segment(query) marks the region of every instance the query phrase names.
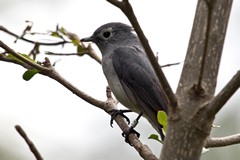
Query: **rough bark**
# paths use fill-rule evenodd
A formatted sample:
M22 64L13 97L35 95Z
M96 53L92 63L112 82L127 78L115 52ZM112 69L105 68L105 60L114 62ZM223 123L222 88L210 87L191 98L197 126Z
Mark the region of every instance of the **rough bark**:
M216 85L219 66L228 22L232 1L230 0L199 0L196 11L195 18L189 43L188 49L183 68L182 73L176 94L178 101L178 107L171 113L170 113L166 140L165 140L160 159L163 160L173 160L177 159L190 160L196 160L200 159L201 153L205 140L209 136L211 129L211 125L215 115L207 116L208 114L207 104L213 99Z

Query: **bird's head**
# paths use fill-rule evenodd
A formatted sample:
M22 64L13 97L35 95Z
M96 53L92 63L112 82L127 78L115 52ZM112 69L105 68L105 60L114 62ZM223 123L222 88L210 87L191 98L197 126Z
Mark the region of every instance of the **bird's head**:
M102 53L102 54L106 53L111 50L124 45L129 45L136 40L137 40L137 36L132 32L134 31L132 27L126 24L118 22L111 22L113 23L108 23L101 26L94 32L92 36L85 38L81 39L82 42L94 42L98 47Z

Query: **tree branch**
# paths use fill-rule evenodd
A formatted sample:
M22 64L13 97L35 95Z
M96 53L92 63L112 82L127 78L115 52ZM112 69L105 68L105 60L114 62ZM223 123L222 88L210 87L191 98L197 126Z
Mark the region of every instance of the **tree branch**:
M53 71L49 74L47 74L45 75L55 80L61 84L69 90L85 101L99 108L104 109L105 103L104 101L101 101L94 98L89 95L78 89L72 84L65 79L54 69L51 70Z
M95 60L100 64L101 64L101 59L96 53L90 44L86 47L83 43L80 42L78 36L76 34L69 32L65 33L68 38L70 38L71 41L69 41L63 39L63 41L50 43L42 42L35 41L27 39L23 37L24 33L22 36L18 36L18 35L10 31L3 26L0 25L0 31L2 31L18 39L20 39L27 42L40 46L40 45L51 46L63 45L67 43L73 43L72 41L75 40L74 43L74 46L76 42L75 41L78 40L79 42L79 46L76 47L82 46L81 47L83 51L79 51L77 53L73 53L67 54L61 53L45 52L45 54L52 55L63 56L76 55L80 56L87 55L91 57L91 58ZM78 48L76 49L78 50Z
M31 151L34 155L36 159L37 160L43 160L42 156L41 155L32 141L30 140L25 132L20 125L16 125L15 128L16 130L25 141L29 147Z
M179 91L184 91L189 92L189 89L182 89L185 87L192 89L192 93L199 97L210 99L213 97L215 90L216 85L219 66L226 33L227 26L232 4L232 0L225 0L221 1L213 0L199 0L198 3L195 17L190 40L187 53L185 60L181 77L177 91L178 98L181 93ZM191 113L193 111L186 108Z
M240 69L226 85L210 103L209 103L207 107L208 111L207 110L208 117L212 117L216 115L217 113L231 97L239 88L240 86Z
M206 108L209 101L213 99L215 91L222 50L224 43L228 22L232 4L232 0L198 0L194 21L187 51L182 72L176 94L178 100L179 112L175 113L180 116L178 120L174 121L169 118L166 139L165 139L161 154L160 159L164 160L166 159L170 160L179 159L189 160L194 159L200 159L202 148L206 139L209 135L212 128L211 126L214 116L210 117L206 114L207 110Z
M134 133L130 133L129 136L129 141L132 146L133 146L143 159L148 160L158 160L158 159L152 152L147 145L142 144L140 140L138 138ZM116 106L118 102L112 98L110 87L107 87L106 94L107 92L107 98L108 98L106 102L105 111L108 113L113 110L118 108ZM115 120L118 125L123 132L129 130L129 127L126 122L123 118L122 116L118 115L115 118Z
M0 54L0 60L5 60L5 61L14 63L22 66L28 69L37 67L38 68L35 68L40 70L40 74L47 76L55 80L71 91L79 97L85 101L103 110L109 114L111 116L110 111L114 109L117 109L117 102L112 98L110 89L108 87L107 92L107 100L106 102L98 100L90 96L78 89L73 85L61 76L53 67L50 63L50 62L46 57L46 62L43 63L48 65L46 65L46 67L33 62L17 53L1 41L0 42L0 47L2 47L6 52L4 53L10 53L18 58L23 61L15 63L15 61L8 59L4 54ZM129 140L132 145L139 153L144 159L149 160L157 160L157 158L146 145L142 144L141 142L135 134L130 134L129 136ZM129 130L129 126L127 124L125 120L122 116L117 115L114 119L123 132Z
M87 55L91 57L91 58L95 60L100 64L101 64L101 59L96 53L90 44L85 48L84 47L84 51L76 53L60 53L50 52L48 51L44 53L47 55L62 56L80 56Z
M177 106L177 101L176 97L171 88L160 66L158 63L150 46L147 39L144 34L140 26L134 13L131 5L128 0L124 0L120 1L116 0L106 0L110 3L122 10L129 20L134 28L143 46L148 57L151 62L152 65L159 80L163 87L163 89L165 93L168 98L170 105L169 103L169 107L174 108Z
M47 51L44 53L47 55L62 56L76 56L79 54L77 53L59 53ZM84 52L84 54L85 54L85 53Z
M39 64L29 60L21 55L17 53L5 44L0 40L0 47L4 49L7 53L11 54L16 57L20 60L24 62L30 66L32 66L34 68L39 70L43 72L51 72L52 69L48 67L43 66Z
M216 138L212 137L207 138L205 144L205 148L221 147L232 145L236 144L240 144L240 134L234 134L236 135L232 135L224 137L220 137Z
M65 41L65 40L58 42L49 43L43 42L38 42L24 38L23 36L19 36L16 34L10 31L4 27L5 26L0 25L0 31L2 31L18 39L20 39L29 43L33 43L32 44L38 43L39 45L52 46L62 45L68 43L72 43L69 41Z
M87 102L91 104L100 108L103 108L105 102L101 101L95 99L83 92L78 89L69 82L62 77L53 67L47 59L46 58L46 62L43 62L48 64L47 67L43 66L28 59L17 53L1 41L0 42L0 47L2 47L6 52L11 54L18 58L25 63L33 68L37 69L41 72L40 73L53 79L57 81L75 94ZM18 63L21 65L23 64ZM25 65L24 67L26 67Z
M1 61L13 63L18 65L22 66L27 69L31 69L32 67L25 63L21 61L19 61L9 58L2 54L0 54L0 59Z

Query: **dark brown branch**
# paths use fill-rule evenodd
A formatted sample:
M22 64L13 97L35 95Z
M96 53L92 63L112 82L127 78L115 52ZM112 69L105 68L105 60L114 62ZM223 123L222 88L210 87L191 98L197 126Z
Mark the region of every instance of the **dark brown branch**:
M89 95L78 89L72 84L65 79L54 69L52 69L52 71L49 75L48 73L46 74L45 75L55 80L61 84L69 90L85 101L99 108L104 109L105 103L105 102L98 100L94 98Z
M28 39L23 37L24 36L19 36L16 34L10 31L4 27L0 25L0 30L18 39L20 39L29 43L35 44L36 43L40 44L38 45L53 46L62 45L68 43L72 43L69 41L62 40L64 41L62 41L49 43L45 42L38 42L31 40Z
M148 57L151 62L154 69L158 77L158 78L162 85L164 89L165 93L168 98L169 102L170 102L169 107L173 107L173 108L177 106L177 101L176 97L171 88L161 68L158 63L154 54L149 44L147 39L144 34L140 26L134 13L131 5L128 0L119 1L117 0L106 0L110 3L114 5L123 11L123 12L127 17L131 23L135 30L143 46Z
M221 147L232 145L236 144L240 144L240 134L234 134L236 135L232 135L224 137L220 137L216 138L212 137L207 138L205 144L205 148Z
M91 46L92 45L87 45L89 46L85 48L84 51L83 51L79 53L57 53L48 51L44 53L48 55L61 56L80 56L87 55L91 57L91 58L95 60L100 64L101 64L101 58L99 57Z
M87 47L83 44L81 43L80 45L82 46L84 51L83 51L79 53L69 53L67 54L63 53L59 53L47 52L44 54L53 55L62 56L79 55L77 56L87 55L94 59L95 60L100 64L101 64L101 58L96 54L91 45L88 45ZM25 34L25 30L21 36L19 36L16 34L10 31L4 27L0 25L0 30L12 36L22 40L33 44L37 44L38 46L43 45L48 46L52 46L63 45L67 43L72 43L71 41L67 41L65 40L58 42L49 43L45 42L40 42L27 39L23 37ZM73 38L78 39L77 35L74 34L69 32L67 35L71 40L74 40L70 38ZM40 34L42 33L37 33Z
M208 117L212 117L216 115L217 113L231 97L239 88L240 86L240 72L239 70L227 84L208 105Z
M47 51L48 52L45 52L46 55L50 55L59 56L76 56L79 54L77 53L59 53ZM84 52L83 54L85 54Z
M161 68L168 67L176 65L178 65L182 62L176 62L178 63L173 63L169 64L161 65Z
M20 125L16 125L15 128L20 135L25 141L29 147L31 151L34 155L36 159L37 160L43 160L42 156L41 155L32 141L30 140L25 132Z

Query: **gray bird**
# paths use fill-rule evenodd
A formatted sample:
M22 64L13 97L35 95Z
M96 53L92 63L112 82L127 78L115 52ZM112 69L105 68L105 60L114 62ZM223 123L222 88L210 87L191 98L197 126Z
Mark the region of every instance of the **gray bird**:
M139 40L132 27L122 23L116 22L114 23L108 23L103 25L96 30L91 37L81 39L82 42L94 42L98 47L102 54L102 68L109 85L113 93L119 102L132 111L139 114L143 114L157 131L160 135L163 140L164 136L162 130L162 125L159 124L157 120L157 112L161 110L167 112L167 102L160 84L158 79L146 54Z

